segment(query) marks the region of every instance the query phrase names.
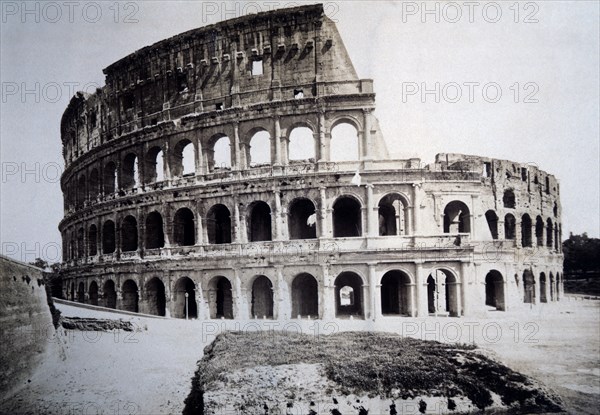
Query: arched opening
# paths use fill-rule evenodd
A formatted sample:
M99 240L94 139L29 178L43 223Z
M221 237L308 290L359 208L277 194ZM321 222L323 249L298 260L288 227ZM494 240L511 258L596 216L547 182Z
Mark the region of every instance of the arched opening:
M160 146L155 146L148 151L146 155L146 163L145 174L147 183L160 182L164 180L164 154Z
M98 171L95 167L91 172L89 178L89 199L92 200L96 200L100 192L100 180Z
M543 303L547 303L546 286L547 282L546 280L546 276L544 272L540 273L540 302Z
M117 185L116 180L116 166L114 162L110 162L105 165L103 176L103 188L104 194L112 194L116 192Z
M121 248L123 252L129 252L136 251L138 247L138 238L137 221L133 216L129 215L123 219L121 229Z
M257 318L273 318L273 287L271 281L265 276L260 275L255 279L252 285L251 315Z
M231 162L231 146L229 137L225 136L222 136L215 141L211 151L208 152L209 158L209 166L211 172L215 171L224 170L230 170L232 165Z
M206 225L209 243L212 244L220 244L231 243L231 220L229 208L221 204L217 204L210 209L207 215Z
M523 272L522 280L523 278L524 296L524 303L528 303L532 304L535 303L535 281L533 273L528 269Z
M77 257L82 259L85 255L84 248L84 232L83 228L79 228L77 234Z
M514 240L516 236L516 221L515 217L511 214L506 214L505 217L504 225L505 235L505 239L510 240Z
M218 318L233 319L233 309L232 286L229 280L226 277L220 276L212 279L209 285L209 302L210 316L214 319Z
M429 275L427 280L428 290L428 307L429 313L440 315L459 316L459 295L458 284L455 276L447 270L436 270Z
M114 281L108 279L104 284L103 288L103 292L104 306L108 308L116 309L117 297L115 285Z
M97 229L96 225L92 224L89 229L88 232L88 240L89 256L96 256L98 252L97 251L97 240L98 236Z
M443 225L444 229L444 233L470 233L470 211L466 204L460 201L452 201L445 206L444 213L444 220Z
M342 122L334 127L331 131L330 152L330 161L352 161L359 160L360 157L359 152L359 143L358 132L355 126L346 122Z
M77 203L79 206L83 206L87 198L86 187L86 179L85 175L81 175L79 178L78 182L77 191Z
M195 229L194 216L191 210L187 208L181 208L175 213L174 220L174 244L181 246L193 246L195 243Z
M129 279L123 283L122 292L122 309L126 311L134 312L138 312L139 309L138 306L139 297L137 284L133 280Z
M166 315L166 302L165 287L162 281L158 277L154 277L148 281L145 286L146 304L146 312L153 315L164 316Z
M271 141L270 134L266 131L263 130L255 133L249 141L249 149L247 161L249 166L252 167L271 164Z
M193 319L198 318L197 300L195 295L196 287L193 281L187 277L178 278L174 288L174 295L173 318L188 318Z
M319 318L318 303L318 282L311 274L303 273L296 276L292 282L292 318L298 317L300 318L304 317Z
M138 167L138 159L136 155L132 153L128 153L125 157L122 164L122 183L120 183L120 187L124 189L128 189L137 188L139 184Z
M503 205L505 208L509 208L514 209L516 206L516 201L515 194L513 189L507 189L504 191L503 198Z
M485 214L486 219L491 236L494 240L498 239L498 217L494 210L488 210Z
M271 210L268 204L262 201L252 203L249 207L248 228L248 240L251 242L264 241L268 241L272 240L271 215Z
M104 224L102 230L102 244L103 254L110 254L115 252L116 245L115 244L115 223L111 220L107 220Z
M553 225L552 221L549 217L547 220L546 229L546 245L548 248L552 248L553 244Z
M155 211L153 211L147 215L146 219L145 240L145 249L153 249L160 248L164 247L164 239L163 222L161 214Z
M90 285L88 290L89 302L92 305L98 306L98 286L95 280L90 283Z
M296 127L289 133L289 139L288 160L295 160L314 161L315 157L315 142L312 129L305 127Z
M528 214L523 214L521 221L521 225L522 247L532 247L532 220Z
M336 278L335 283L336 316L350 316L363 317L363 311L362 288L363 282L360 276L352 272L343 272Z
M355 199L348 196L342 196L337 199L333 205L333 237L357 237L362 235L362 225L361 204Z
M496 310L503 311L505 310L504 283L503 278L501 273L495 270L491 270L486 276L485 281L485 303L487 306L494 307Z
M402 235L406 235L408 223L408 210L401 196L397 194L390 194L385 196L380 200L378 209L379 225L379 236Z
M188 175L195 175L195 151L193 143L188 139L182 139L175 145L172 157L173 157L172 174L177 177Z
M387 272L383 277L381 281L381 310L383 315L399 315L410 316L412 305L411 281L409 276L404 272L397 270L393 270Z
M71 301L75 301L75 283L73 282L71 282L70 287L70 299Z
M316 239L316 210L313 202L308 199L300 198L301 199L296 199L290 204L288 214L288 223L289 237L291 240L304 239Z
M541 216L537 216L536 219L535 233L536 239L536 244L539 248L540 247L544 245L543 236L544 224L543 220Z
M554 276L550 271L549 276L550 290L550 301L555 301L556 297L556 284Z
M80 282L78 285L77 297L77 301L81 303L84 303L85 301L85 286L84 282Z

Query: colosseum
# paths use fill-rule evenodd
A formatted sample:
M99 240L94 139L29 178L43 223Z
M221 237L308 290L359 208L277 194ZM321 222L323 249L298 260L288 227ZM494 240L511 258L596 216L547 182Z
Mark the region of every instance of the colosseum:
M65 170L61 178L65 215L59 226L63 242L63 292L66 299L117 309L176 318L219 319L353 319L376 320L436 316L485 316L492 312L531 308L562 298L561 210L558 179L533 165L461 154L438 154L434 162L426 165L418 159L390 159L376 116L373 80L359 79L333 21L326 16L320 4L244 16L183 33L134 52L104 69L105 85L92 94L76 93L62 116L61 129Z

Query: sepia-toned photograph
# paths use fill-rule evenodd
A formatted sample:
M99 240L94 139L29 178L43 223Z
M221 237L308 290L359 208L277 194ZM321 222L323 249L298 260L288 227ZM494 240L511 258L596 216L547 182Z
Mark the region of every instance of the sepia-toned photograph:
M447 0L269 1L136 0L0 1L0 414L97 415L187 414L194 415L599 414L600 409L600 0L451 1Z

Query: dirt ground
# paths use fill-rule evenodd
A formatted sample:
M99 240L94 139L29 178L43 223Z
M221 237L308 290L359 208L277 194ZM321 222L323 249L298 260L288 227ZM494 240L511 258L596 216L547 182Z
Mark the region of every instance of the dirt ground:
M511 368L538 379L561 396L569 413L595 414L600 406L600 301L582 300L567 297L559 303L543 304L532 310L504 312L490 312L486 319L439 318L413 319L388 317L375 324L371 321L357 320L273 322L260 320L247 322L217 321L193 321L147 318L79 308L67 305L57 305L65 316L124 319L137 326L137 332L88 332L60 330L58 339L42 328L30 335L45 335L53 345L54 352L20 390L7 401L0 403L0 413L28 413L67 414L76 413L161 414L182 413L184 400L190 390L190 381L204 347L223 329L249 330L279 330L320 335L341 331L364 329L386 331L423 339L477 344L480 348Z

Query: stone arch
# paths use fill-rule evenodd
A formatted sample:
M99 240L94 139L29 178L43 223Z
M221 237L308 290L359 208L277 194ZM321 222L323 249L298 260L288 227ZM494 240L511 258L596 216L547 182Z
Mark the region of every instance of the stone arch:
M85 284L82 280L78 285L77 296L77 301L80 303L84 303L85 301Z
M129 153L123 158L121 173L122 183L119 183L119 186L123 189L132 189L138 187L139 183L139 179L138 158L135 153Z
M77 199L77 204L82 207L84 203L87 199L87 194L86 189L87 183L85 174L81 174L78 179L78 183L76 191Z
M178 177L195 174L195 150L194 145L191 140L184 138L176 143L173 149L171 171L172 175Z
M80 227L77 232L77 257L82 259L85 255L84 238L84 231L82 227Z
M495 240L498 239L498 219L499 219L495 211L493 210L488 210L485 214L486 222L487 222L491 237Z
M88 291L89 304L97 306L98 304L98 285L96 281L92 281L89 286Z
M104 194L112 194L116 192L117 188L117 171L115 162L110 161L105 165L103 173L103 188Z
M523 214L521 220L521 239L522 247L532 247L532 222L531 217L527 214Z
M136 218L131 215L128 215L122 220L121 225L121 248L122 252L132 252L138 250L138 230Z
M174 216L174 233L173 237L175 245L184 246L193 246L196 242L196 236L194 216L193 212L188 208L183 207L177 210Z
M378 205L379 229L379 236L400 235L406 235L409 224L409 219L408 202L403 195L396 193L390 193L381 198Z
M554 276L552 272L550 272L549 275L549 282L550 288L549 286L550 297L550 301L555 301L556 299L556 284Z
M535 232L536 240L536 246L540 247L544 245L543 235L544 227L544 222L541 216L538 215L536 218Z
M515 216L509 213L505 215L504 222L505 239L510 240L514 240L516 237L516 221Z
M216 204L211 207L208 212L206 218L206 225L208 240L209 244L220 244L231 243L231 215L229 210L224 204Z
M547 303L548 301L546 293L547 284L546 275L543 271L542 273L541 271L539 279L540 283L540 303Z
M166 315L166 293L165 286L161 279L157 277L154 277L145 283L145 300L146 312L153 315L164 316Z
M97 245L97 240L98 236L97 227L95 224L91 224L89 228L88 233L88 255L91 256L96 256L98 252Z
M446 269L436 269L427 277L428 307L429 313L434 314L446 314L450 316L459 316L459 298L458 281L454 273Z
M207 159L209 171L213 172L226 170L230 170L232 166L232 158L233 154L231 150L231 140L226 134L220 133L219 134L213 135L208 142L207 153Z
M319 311L318 306L319 298L318 283L315 277L308 273L300 273L293 279L291 287L292 307L292 317L304 317L319 318Z
M116 309L117 301L117 296L115 284L113 280L109 279L104 282L103 288L103 293L104 307Z
M333 204L333 237L357 237L362 235L362 207L360 202L355 197L348 195L344 195L337 198Z
M553 244L553 224L552 220L548 217L546 224L546 245L548 248L552 248Z
M348 316L364 317L363 290L363 280L360 275L350 271L346 271L339 274L334 281L335 291L336 317Z
M525 269L522 276L524 291L524 303L535 304L535 279L533 274L530 269Z
M135 281L131 279L127 279L122 286L122 309L126 311L135 312L139 312L139 296L138 287Z
M146 183L160 182L164 180L164 154L163 149L159 146L152 146L148 151L145 158L146 164L145 169Z
M270 205L263 201L257 201L252 203L248 207L248 215L247 219L248 233L248 242L267 241L272 241L272 218Z
M145 225L145 249L153 249L160 248L164 247L164 239L163 222L162 215L156 211L152 211L146 216Z
M109 254L114 253L116 248L115 231L115 223L111 220L106 220L103 225L102 232L102 246L103 254Z
M291 129L288 135L289 144L288 147L288 160L314 160L316 157L315 147L316 143L313 129L306 124L296 124Z
M296 198L290 202L288 209L288 223L289 239L293 240L302 239L314 239L317 237L316 228L316 224L317 216L315 204L310 199L304 198Z
M506 310L505 309L504 279L502 275L499 271L495 270L490 270L487 274L485 280L485 304L488 306L493 307L497 310L502 311Z
M263 275L257 275L252 283L251 296L251 315L257 318L273 318L273 285L270 279Z
M470 225L470 211L467 205L461 201L455 200L447 204L444 210L443 223L444 233L470 233L471 230Z
M232 283L225 276L217 276L212 278L208 285L208 297L210 316L213 319L221 318L230 319L234 319L233 308Z
M330 153L330 160L339 162L344 161L355 161L360 159L359 129L355 123L349 119L345 118L339 120L332 124L331 130Z
M516 199L515 194L513 189L507 189L504 191L503 198L503 207L508 208L512 209L516 208Z
M383 315L399 315L410 316L412 308L412 282L410 276L403 271L394 269L386 272L381 279L381 287L380 291L381 299L381 311Z
M89 178L89 196L90 200L96 200L98 196L100 193L100 182L99 173L97 168L93 168L90 173Z
M271 146L271 135L265 128L257 128L250 131L248 134L246 158L247 162L247 166L252 167L263 165L269 165L272 163Z
M194 319L198 318L198 309L196 295L196 284L188 277L181 277L175 282L173 293L173 309L172 316L175 318L186 318L186 310L187 312L187 318Z

